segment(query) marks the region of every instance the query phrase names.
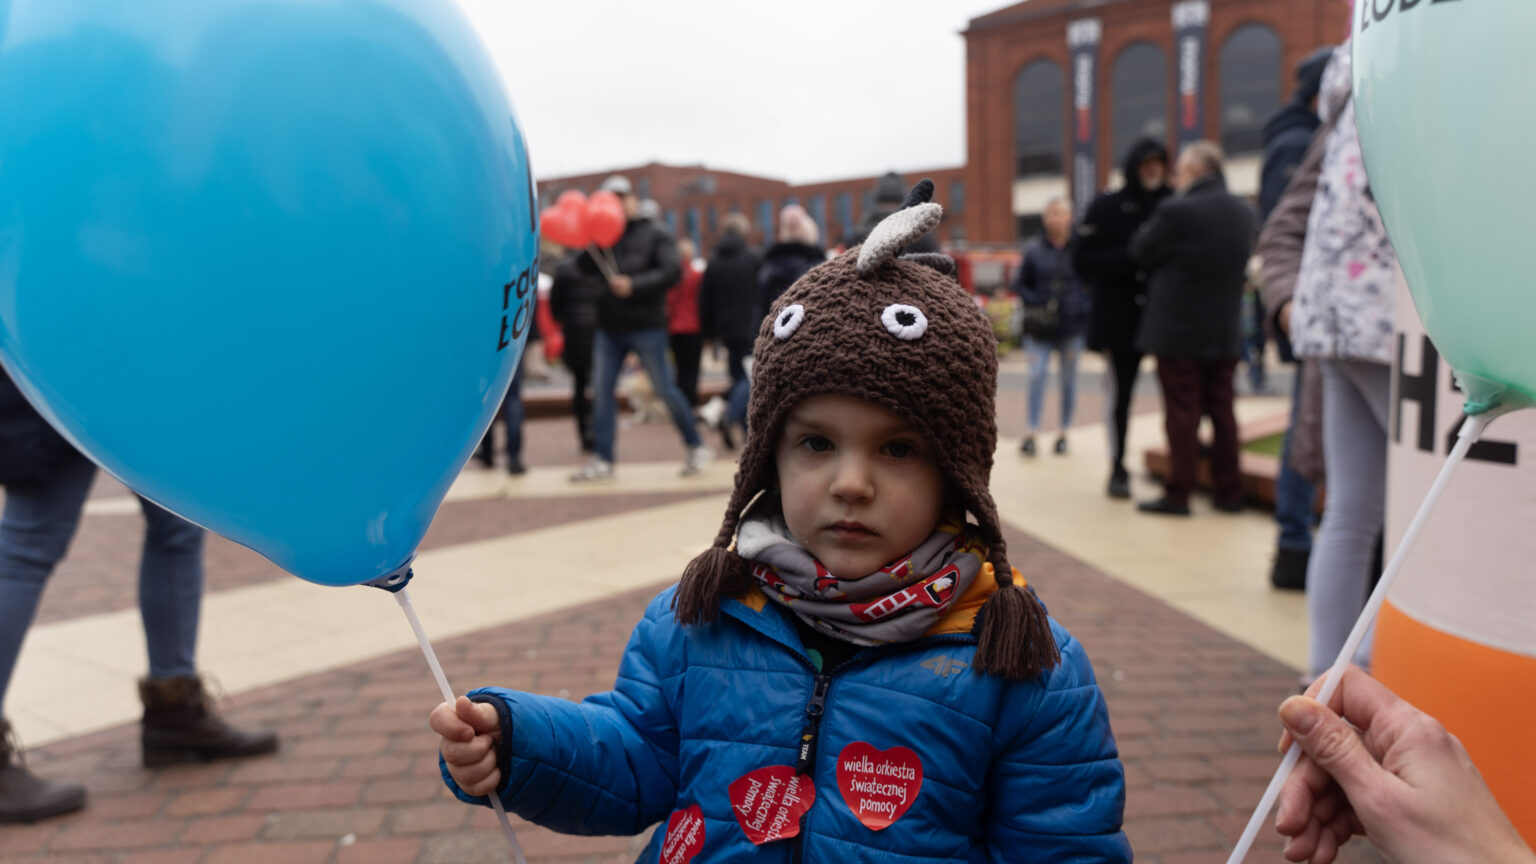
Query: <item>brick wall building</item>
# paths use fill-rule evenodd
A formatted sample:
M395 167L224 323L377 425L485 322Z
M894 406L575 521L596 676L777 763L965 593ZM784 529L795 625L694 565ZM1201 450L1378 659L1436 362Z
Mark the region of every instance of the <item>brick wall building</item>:
M1295 64L1316 49L1345 37L1350 7L1340 0L1027 0L972 20L967 30L967 165L964 172L966 237L976 243L1013 243L1034 226L1046 200L1062 194L1079 199L1119 180L1117 166L1129 142L1142 134L1161 137L1173 151L1180 142L1203 137L1222 143L1228 152L1227 176L1234 192L1251 195L1257 191L1262 123L1293 92Z
M589 174L540 179L538 183L542 205L550 205L563 190L574 189L589 193L598 188L603 179L614 172L628 177L641 197L655 199L675 233L693 237L704 255L718 241L720 220L729 212L743 212L753 224L750 241L763 246L773 241L779 209L793 202L803 206L820 225L823 245L834 247L851 235L872 206L877 175L793 186L783 180L711 169L701 165L683 166L650 164ZM967 205L963 168L948 168L929 171L913 171L903 175L910 184L925 176L936 182L935 200L945 207L946 219L937 232L942 243L964 240L963 218Z

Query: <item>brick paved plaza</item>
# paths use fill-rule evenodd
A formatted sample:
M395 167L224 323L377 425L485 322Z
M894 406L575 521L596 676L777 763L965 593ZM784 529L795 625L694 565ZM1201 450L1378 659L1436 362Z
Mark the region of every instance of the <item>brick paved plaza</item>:
M145 770L138 765L137 725L121 711L110 728L84 734L49 733L44 720L34 722L29 764L42 775L85 782L92 796L85 812L39 825L0 828L0 862L148 864L500 862L510 860L490 812L460 805L443 789L425 716L439 698L418 651L391 640L389 652L328 666L322 657L304 672L265 686L234 689L226 710L239 722L273 726L283 737L278 755L244 762ZM1072 457L1026 465L1014 453L1023 415L1019 366L1010 365L998 403L1005 440L994 485L1007 482L1015 499L1034 483L1080 477L1080 497L1098 520L1069 533L1000 498L1013 558L1060 620L1087 646L1107 697L1129 780L1126 829L1140 862L1221 862L1277 763L1275 706L1295 688L1297 670L1262 641L1233 638L1249 626L1216 628L1187 612L1207 601L1186 589L1150 590L1109 548L1146 531L1130 508L1102 503L1102 404L1089 373ZM447 673L459 690L487 682L574 699L611 686L621 648L647 600L677 574L658 572L646 582L587 602L442 638L437 646ZM593 489L549 497L489 494L464 496L445 504L423 550L455 555L516 536L634 520L672 550L714 530L697 524L674 539L661 514L722 500L730 469L723 465L697 487L678 482L651 489ZM120 618L134 607L133 570L143 523L114 482L102 481L70 557L50 585L36 629L73 627L87 639L95 621ZM1159 566L1175 569L1224 554L1233 577L1266 589L1266 516L1217 517L1201 512L1199 531L1238 532L1261 541L1222 546L1155 537ZM519 833L530 862L632 862L646 838L572 838L523 824ZM208 600L290 578L245 549L212 537L208 549ZM547 481L576 461L569 420L553 418L529 421L526 460ZM669 427L655 425L621 429L620 468L680 460L681 449ZM58 694L61 709L89 716L97 705L132 699L132 677L120 675L95 689ZM420 575L414 590L423 598L454 591L453 572ZM256 638L206 625L201 638L205 657L224 638ZM1252 861L1280 861L1278 841L1267 831ZM1156 425L1156 400L1147 391L1138 402L1139 423ZM1294 597L1261 614L1295 618ZM368 624L395 641L406 622ZM1375 861L1358 843L1343 860ZM514 577L520 561L490 562ZM21 667L46 662L23 652ZM560 580L565 574L557 568L538 578ZM1254 411L1284 410L1263 400Z

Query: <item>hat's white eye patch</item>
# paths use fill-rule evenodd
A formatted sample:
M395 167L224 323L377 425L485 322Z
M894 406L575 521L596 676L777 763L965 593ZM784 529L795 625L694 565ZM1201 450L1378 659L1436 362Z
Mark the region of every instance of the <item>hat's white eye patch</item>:
M900 340L911 341L920 338L926 330L928 322L923 312L915 306L903 304L892 304L884 309L881 315L881 320L887 331Z
M800 303L787 306L778 313L773 324L775 338L782 341L787 339L795 333L804 321L805 315L805 309Z

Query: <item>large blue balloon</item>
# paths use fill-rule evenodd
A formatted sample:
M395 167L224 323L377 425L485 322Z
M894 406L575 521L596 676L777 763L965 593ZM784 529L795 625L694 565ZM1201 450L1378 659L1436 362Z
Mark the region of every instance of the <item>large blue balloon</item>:
M409 561L444 495L498 408L527 335L537 274L536 204L523 137L487 54L450 0L0 0L0 357L32 401L77 445L125 483L179 514L255 549L295 575L323 584L356 584L393 572Z

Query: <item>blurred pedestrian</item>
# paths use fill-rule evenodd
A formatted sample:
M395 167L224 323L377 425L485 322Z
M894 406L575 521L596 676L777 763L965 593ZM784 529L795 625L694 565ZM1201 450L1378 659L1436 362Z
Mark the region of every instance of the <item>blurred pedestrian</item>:
M541 350L537 320L536 316L531 316L529 336L498 412L476 450L475 457L485 468L493 468L495 464L495 432L498 418L503 426L508 473L513 476L523 476L526 472L526 467L522 459L523 427L525 412L523 397L525 369L529 363L530 355L535 355Z
M1269 278L1284 279L1286 296L1292 294L1300 253L1299 244L1281 276L1275 274L1261 240L1260 251L1262 265L1258 281L1264 301L1259 306L1266 311L1265 331L1274 335L1281 361L1296 365L1291 395L1290 421L1282 444L1275 487L1275 516L1279 531L1270 577L1273 587L1295 591L1305 588L1307 563L1313 543L1312 533L1316 492L1314 484L1295 468L1291 449L1301 403L1302 383L1306 376L1292 349L1287 335L1279 331L1268 312ZM1326 47L1306 57L1296 69L1297 86L1292 101L1279 110L1265 125L1265 155L1261 171L1260 218L1266 225L1301 164L1322 122L1316 113L1322 75L1333 49ZM1315 183L1306 195L1307 206L1315 189Z
M699 292L700 321L704 340L714 345L716 354L722 347L726 354L731 386L745 386L746 373L743 362L750 357L763 313L758 304L758 275L761 264L761 254L748 246L746 239L751 224L745 215L733 211L721 221L722 236L706 264Z
M194 665L204 579L204 530L139 496L146 524L138 579L139 605L148 652L148 676L138 683L144 710L141 729L141 757L146 767L178 762L254 756L275 751L278 743L275 733L234 727L220 717ZM97 471L96 465L60 437L23 398L9 376L0 371L0 480L5 486L4 512L0 519L0 705L4 700L21 648L49 578L70 547ZM86 790L78 784L49 781L29 772L9 721L0 717L0 822L32 822L78 810L85 805ZM84 700L82 710L88 710L90 694L73 694Z
M826 252L820 245L819 228L802 206L792 204L784 207L779 214L778 241L766 250L757 280L757 316L760 321L782 293L811 268L826 261ZM709 413L726 447L733 448L735 431L745 429L750 395L750 369L747 378L733 385L722 405L714 406Z
M1327 127L1312 147L1264 231L1266 269L1277 271L1267 299L1279 329L1288 335L1295 354L1318 365L1321 383L1320 431L1327 496L1322 524L1309 558L1306 580L1310 629L1308 677L1314 677L1330 667L1364 605L1371 579L1377 539L1384 525L1388 436L1397 270L1396 257L1372 197L1362 157L1350 91L1350 56L1347 44L1335 51L1324 77L1321 112ZM1293 296L1286 297L1283 267L1298 256ZM1365 640L1354 661L1368 666L1371 642ZM1309 427L1298 423L1298 439Z
M784 291L812 267L826 261L826 250L821 246L818 226L803 207L796 205L787 205L780 211L778 238L765 252L758 280L758 316L763 318Z
M682 270L681 280L667 293L668 335L677 372L678 385L690 407L699 405L698 385L703 345L700 317L700 288L703 272L696 259L696 250L690 238L679 238L676 243Z
M1137 505L1143 513L1189 516L1188 499L1196 484L1200 449L1198 431L1202 415L1209 416L1213 425L1212 470L1215 508L1228 513L1243 509L1243 492L1232 382L1241 348L1241 312L1246 268L1256 240L1257 219L1249 205L1226 190L1222 152L1214 143L1202 141L1188 145L1181 153L1174 169L1177 195L1162 204L1132 242L1132 255L1152 273L1146 308L1138 338L1139 347L1157 357L1157 372L1162 391L1170 462L1163 496Z
M564 342L561 359L573 378L572 405L581 452L591 454L595 449L591 404L589 396L595 337L599 319L598 309L601 298L609 289L600 272L581 270L577 261L587 253L575 249L556 265L549 298L552 316L560 324Z
M1071 427L1075 405L1077 362L1083 350L1089 315L1089 298L1073 267L1073 215L1070 203L1063 197L1051 200L1043 213L1044 230L1025 247L1022 262L1016 273L1013 289L1024 309L1025 348L1029 358L1029 381L1026 434L1021 447L1023 454L1033 457L1040 428L1051 354L1059 356L1061 407L1057 437L1053 449L1058 456L1068 453L1067 430Z
M600 276L608 285L598 302L598 328L594 338L593 365L595 375L594 454L571 478L574 483L608 479L613 477L617 420L617 381L626 356L636 354L654 390L664 401L688 452L681 472L685 477L697 473L713 460L713 451L702 443L690 406L677 385L668 357L666 293L682 276L675 241L665 228L639 215L640 201L627 177L615 174L604 181L602 188L620 197L627 219L625 231L611 252L618 271ZM588 252L577 259L579 270L589 278L602 271Z
M873 192L873 207L864 213L855 234L843 240L843 248L850 248L864 242L871 230L883 220L903 207L908 193L908 187L901 175L895 172L886 172L877 182ZM917 239L904 249L905 253L942 252L936 239L930 234Z
M1129 254L1131 240L1150 217L1155 207L1171 193L1167 186L1168 153L1162 144L1150 138L1137 141L1126 154L1122 167L1124 180L1121 189L1096 196L1078 228L1079 237L1074 258L1075 269L1089 289L1091 299L1088 347L1104 354L1114 381L1111 435L1111 474L1106 488L1110 498L1130 499L1129 475L1125 466L1125 442L1136 381L1143 355L1136 341L1147 293L1147 273Z

